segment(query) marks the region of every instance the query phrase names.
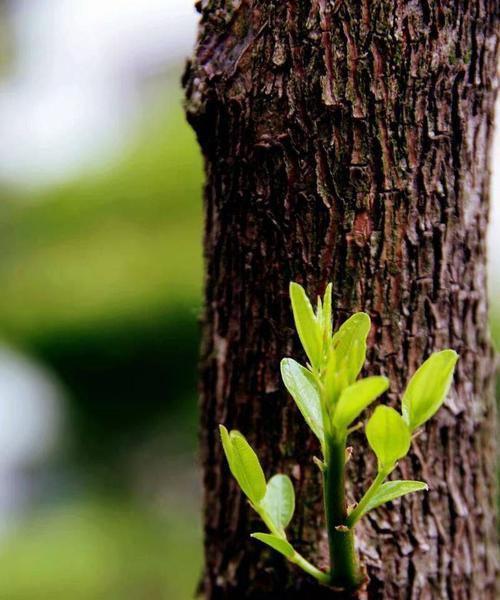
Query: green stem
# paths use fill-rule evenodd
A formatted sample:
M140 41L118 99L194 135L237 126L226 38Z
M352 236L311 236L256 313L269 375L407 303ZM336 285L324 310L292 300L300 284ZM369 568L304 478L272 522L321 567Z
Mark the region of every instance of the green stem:
M301 555L295 551L293 556L288 559L291 562L295 564L312 576L319 582L326 585L330 583L330 574L322 571L317 568L308 561Z
M380 470L372 483L354 510L349 515L347 521L347 526L351 529L363 515L365 509L369 502L382 484L388 474L385 470Z
M272 534L278 537L282 538L286 540L286 535L283 529L276 528L273 522L265 510L258 505L251 504L252 507L256 512Z
M294 550L294 554L288 558L289 561L295 564L323 584L328 584L330 581L330 574L322 571L317 568L311 563L304 558L301 554ZM284 531L280 529L277 529L265 510L260 507L261 506L251 505L259 515L272 534L285 540L287 539Z
M327 441L327 463L323 472L324 482L324 495L330 557L330 584L347 589L354 589L360 586L363 579L354 545L354 538L353 531L347 527L347 508L345 496L345 436L341 440L331 436Z

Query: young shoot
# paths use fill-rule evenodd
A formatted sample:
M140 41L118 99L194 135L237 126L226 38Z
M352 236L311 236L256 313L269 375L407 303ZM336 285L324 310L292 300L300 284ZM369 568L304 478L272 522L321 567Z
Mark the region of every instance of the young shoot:
M352 431L363 426L358 420L367 408L389 388L389 380L381 375L358 379L366 358L366 342L371 326L370 317L364 312L356 313L346 320L336 332L332 332L332 285L328 284L323 298L318 298L316 311L301 285L291 282L290 295L296 329L308 360L305 366L290 358L284 358L281 363L281 374L285 386L295 402L305 421L320 442L322 458L312 457L322 472L326 521L330 559L329 570L322 571L297 552L287 539L286 529L293 517L295 506L294 488L289 476L277 473L267 481L257 455L240 432L220 426L222 444L231 472L269 532L252 533L252 537L269 546L323 584L347 590L359 589L365 578L355 549L354 536L355 526L369 511L407 494L428 489L426 483L420 481L386 480L410 450L412 437L441 407L449 390L458 356L453 350L447 349L432 354L411 377L401 400L401 411L379 403L364 426L367 442L377 458L377 475L354 507L347 507L345 480L347 456L347 438Z

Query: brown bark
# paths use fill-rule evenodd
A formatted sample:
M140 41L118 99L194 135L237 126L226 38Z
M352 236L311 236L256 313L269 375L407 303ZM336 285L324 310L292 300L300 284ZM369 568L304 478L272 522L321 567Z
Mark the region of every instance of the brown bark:
M451 346L461 354L453 390L443 409L427 426L397 475L428 481L431 491L375 511L356 528L359 548L370 577L366 596L379 599L493 599L497 569L494 512L494 438L493 361L487 324L485 265L485 233L488 216L488 154L492 132L499 9L496 0L261 0L202 0L199 38L194 59L186 71L187 112L206 158L206 298L201 393L201 441L204 472L206 566L203 585L205 598L315 598L336 596L248 537L249 532L264 530L227 471L217 433L217 423L240 429L255 447L269 476L278 470L292 475L299 501L290 536L306 556L324 565L327 557L319 475L311 459L319 449L279 380L279 360L283 355L302 356L293 330L287 287L291 279L304 283L309 292L322 292L327 281L333 281L336 325L355 310L367 310L373 321L366 372L387 374L392 381L387 401L396 407L407 378L430 352ZM356 499L374 474L374 461L362 434L353 436L354 456L348 469Z

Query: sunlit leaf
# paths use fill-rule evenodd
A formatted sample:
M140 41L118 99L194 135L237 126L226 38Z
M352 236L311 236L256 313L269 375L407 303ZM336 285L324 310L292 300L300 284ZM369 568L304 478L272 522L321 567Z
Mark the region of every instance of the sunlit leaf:
M329 353L326 364L324 379L324 388L326 397L329 403L332 403L337 400L340 393L337 368L337 358L335 353L332 349Z
M333 346L339 362L347 358L348 382L353 383L359 374L364 364L366 357L366 341L371 325L370 317L365 312L358 312L345 321L339 329L333 336Z
M283 555L287 558L291 558L294 554L294 550L289 542L272 534L264 533L252 533L251 537L256 539L260 541L269 546Z
M348 361L346 356L343 360L339 360L334 351L332 351L328 361L324 381L325 396L329 405L335 406L339 399L341 394L349 385L350 379L348 369Z
M257 456L242 434L234 430L228 434L227 430L223 425L219 425L222 442L230 470L240 486L242 490L253 503L258 505L265 495L266 489L266 480Z
M321 351L322 345L320 325L316 319L312 306L302 286L297 283L293 282L290 285L290 295L292 307L296 328L303 347L311 364L315 367L319 367L321 359Z
M381 376L373 376L357 381L343 391L341 395L334 414L334 424L338 430L346 429L361 413L372 402L379 396L388 389L389 385L388 378Z
M370 500L361 514L359 515L360 517L376 507L410 493L418 491L427 490L428 488L427 484L419 481L405 480L396 480L392 481L389 481L381 485L380 487Z
M370 445L378 459L380 468L386 471L392 470L398 460L406 455L410 447L411 439L411 435L408 427L399 413L392 408L381 405L376 408L366 426L366 435Z
M411 431L413 431L433 416L438 410L444 401L451 385L455 365L458 359L458 354L450 348L433 354L422 364L412 377L403 396L402 403L402 414Z
M261 507L265 510L275 525L279 529L285 529L290 522L293 516L295 508L295 497L293 485L289 477L282 474L276 474L267 483L266 493L261 503Z
M223 447L230 469L234 476L234 471L236 466L233 458L233 454L232 443L228 431L224 425L220 424L219 427L220 434Z
M321 406L320 395L312 374L306 369L294 360L290 358L286 358L281 361L281 372L284 383L287 389L295 401L306 422L322 443L324 439Z
M323 307L321 298L318 295L317 302L317 306L315 316L318 326L320 333L323 329L323 321L324 317L323 312Z
M323 323L324 339L329 341L332 336L332 285L333 284L329 283L325 291L323 301Z

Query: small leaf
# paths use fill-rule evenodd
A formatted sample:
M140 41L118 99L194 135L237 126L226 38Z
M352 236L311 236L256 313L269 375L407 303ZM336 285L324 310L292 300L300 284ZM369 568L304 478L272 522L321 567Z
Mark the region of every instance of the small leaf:
M329 404L333 404L337 401L340 394L339 381L339 374L337 370L337 358L335 353L332 348L328 355L326 365L324 379L325 396Z
M329 341L332 336L332 283L329 283L326 288L324 295L323 304L323 324L324 340Z
M428 488L427 484L419 481L403 480L396 480L392 481L389 481L381 485L377 491L367 504L364 511L358 516L360 517L376 507L410 493L418 491L427 490Z
M372 402L379 396L388 389L389 383L388 378L381 376L372 376L358 381L345 389L342 393L338 402L334 416L334 425L340 430L348 428L351 424L361 413Z
M317 306L315 316L319 331L323 331L323 307L321 298L318 295L317 302Z
M397 461L406 455L410 447L411 439L411 434L406 424L398 412L392 408L380 404L376 409L366 425L366 436L371 447L376 455L379 462L379 469L388 472L393 469Z
M341 394L350 384L350 380L348 366L348 358L347 356L340 360L335 351L332 349L329 355L325 371L324 382L325 397L329 407L333 407L337 404Z
M256 539L264 543L283 555L287 558L291 558L294 554L294 550L290 543L286 540L278 537L272 534L264 533L252 533L251 537Z
M241 476L240 486L251 501L255 504L259 504L266 492L266 480L261 466L258 457L245 438L240 432L233 430L230 434L230 438L232 442L233 457L242 475Z
M242 490L255 505L258 505L264 496L266 491L266 480L257 456L242 434L234 430L228 434L227 429L222 425L219 426L223 446L230 469Z
M219 427L220 434L223 447L231 472L233 472L235 465L233 457L232 443L228 431L224 425L220 424Z
M310 302L302 286L297 283L293 282L290 285L290 295L292 307L296 328L303 347L311 364L318 369L321 359L321 328L316 318Z
M370 317L365 312L358 312L345 321L339 329L333 336L333 346L339 362L347 358L348 379L349 383L353 383L359 374L364 364L366 356L366 341L371 325Z
M413 431L433 416L438 410L444 401L451 385L455 365L458 359L458 354L450 348L433 354L422 364L412 377L403 396L402 403L402 414L411 431Z
M324 462L322 460L315 456L313 456L313 461L316 465L322 474L325 470L326 466Z
M275 525L277 529L285 529L290 522L293 516L295 508L295 497L293 485L289 477L282 474L276 474L267 483L266 493L261 503L261 507L265 510Z
M284 383L287 389L295 401L306 422L322 443L324 439L320 396L312 374L306 369L294 360L290 358L286 358L281 361L281 372Z

